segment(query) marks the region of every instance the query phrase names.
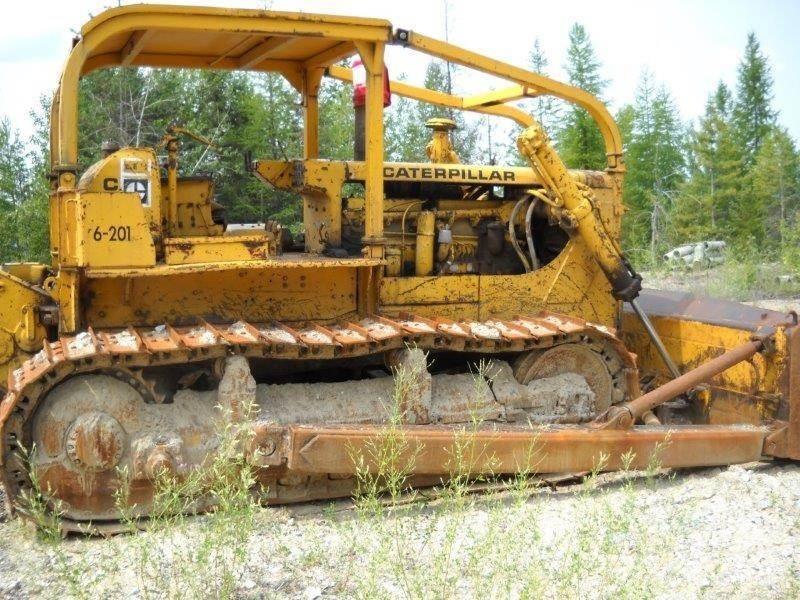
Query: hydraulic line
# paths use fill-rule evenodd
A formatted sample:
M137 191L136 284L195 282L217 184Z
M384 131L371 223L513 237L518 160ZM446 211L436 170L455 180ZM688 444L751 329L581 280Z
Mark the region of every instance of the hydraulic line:
M531 271L531 266L527 258L521 249L516 237L515 225L514 224L518 213L523 203L530 200L528 196L522 198L517 202L512 210L509 221L509 235L510 241L521 261L527 273Z
M536 255L533 239L532 223L531 221L533 212L540 198L534 197L531 201L525 215L525 230L531 262L531 266L534 271L539 269L540 265L539 261Z

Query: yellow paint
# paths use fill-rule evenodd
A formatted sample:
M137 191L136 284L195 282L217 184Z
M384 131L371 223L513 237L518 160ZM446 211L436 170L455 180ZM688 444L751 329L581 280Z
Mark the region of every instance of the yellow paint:
M602 218L596 213L595 198L590 188L581 185L568 175L566 167L550 142L549 138L540 124L535 124L523 132L517 140L517 147L545 183L545 188L553 193L556 210L553 214L557 216L579 235L605 274L612 279L625 268L620 259L619 241L612 238L605 229Z
M246 261L268 257L277 254L275 238L270 234L262 233L257 235L250 235L232 236L228 238L220 237L199 237L169 238L164 241L165 261L167 265L207 263L238 261Z
M212 212L214 207L212 200L214 196L214 181L209 177L176 178L176 189L177 197L175 214L177 221L173 223L173 237L223 236L223 226L213 222Z
M136 325L183 322L200 317L210 320L265 322L276 319L292 322L315 320L323 323L339 319L353 319L357 314L357 267L336 267L313 269L286 269L274 268L254 270L241 266L236 269L214 271L194 270L163 277L142 275L135 278L118 277L90 279L84 282L83 289L92 295L92 303L84 308L86 321L98 328L118 326L123 323Z
M423 211L419 213L417 221L416 244L415 267L415 274L418 276L425 276L429 275L433 272L435 225L435 213L428 211Z
M428 277L384 277L381 283L380 304L392 313L406 310L426 316L444 315L444 307L451 304L458 305L460 311L466 305L472 306L467 314L474 314L473 319L487 319L493 317L509 318L546 309L578 316L594 322L616 326L618 305L611 297L608 283L582 244L573 241L556 260L540 270L522 275L448 275Z
M48 301L48 296L39 285L42 275L37 266L28 264L18 264L7 270L0 270L0 386L4 386L9 371L17 367L23 361L40 348L46 333L45 328L35 319L37 308ZM36 277L31 279L22 278L26 275Z
M139 195L134 193L86 193L80 195L77 204L78 208L74 242L76 266L105 268L126 266L135 267L155 266L156 261L154 240Z
M101 194L117 193L126 191L140 193L146 191L146 200L140 202L144 217L148 224L148 229L154 231L160 228L162 217L162 196L158 160L154 151L148 148L124 148L107 156L91 166L83 173L77 185L76 191L82 195L90 193Z
M58 331L188 322L198 318L253 321L324 322L353 318L378 311L414 313L457 320L508 317L546 309L578 316L609 326L619 325L619 307L604 273L614 263L624 209L621 200L624 169L620 131L601 102L586 92L526 70L414 32L395 31L387 20L269 11L132 4L106 11L87 22L65 65L51 109L51 163L53 172L50 207L52 274L49 278L44 266L10 266L0 273L0 377L43 344L43 315L58 314ZM119 66L245 70L280 73L300 94L304 121L304 161L256 161L255 174L266 183L298 194L303 207L305 254L280 254L274 236L267 232L229 236L213 219L213 184L211 179L178 177L177 129L165 141L169 165L164 180L153 148L124 148L97 162L78 177L78 81L96 69ZM459 164L442 131L437 131L429 156L436 163L388 163L384 162L383 99L384 46L394 43L505 80L497 89L464 97L391 81L392 93L439 106L507 118L524 128L536 126L534 118L509 102L529 96L551 95L586 109L596 122L604 138L608 162L606 172L566 171L545 136L539 145L522 145L534 168ZM545 267L522 275L434 275L434 254L474 254L478 235L463 232L487 219L507 224L517 196L481 199L385 198L385 183L458 184L465 191L512 185L535 192L550 189L562 216L574 224L574 234L560 254ZM326 161L319 158L319 89L323 75L351 83L353 71L334 63L358 53L367 70L366 151L365 161ZM711 399L708 411L712 420L753 419L752 411L768 416L785 354L785 340L778 336L779 352L736 367L720 377L717 387L734 399ZM675 320L655 319L669 349L685 368L746 339L747 332ZM626 336L646 371L663 368L639 329L626 318ZM330 258L320 253L341 246L347 229L365 232L360 244L364 257ZM436 249L436 227L453 227L451 246ZM341 200L345 184L364 184L364 197ZM124 227L124 239L111 239L111 227ZM741 401L756 388L759 400L753 404ZM467 270L466 263L454 264L454 270Z
M425 126L433 130L433 138L425 148L427 156L432 163L460 163L460 160L452 145L449 132L456 128L456 124L453 120L444 118L432 118L427 121ZM384 178L386 175L386 170L384 167Z
M424 88L413 86L401 81L391 80L390 83L392 94L413 99L433 105L461 110L467 110L501 117L510 119L518 125L524 127L528 127L534 122L531 116L522 110L513 106L500 105L490 106L478 106L470 107L464 106L464 98L458 96ZM352 82L352 69L336 65L332 65L326 69L326 75L344 82Z
M734 422L757 422L761 418L775 418L777 403L774 395L779 389L787 352L785 330L777 329L775 336L776 351L768 355L758 354L748 361L736 365L713 379L712 386L715 391L708 405L710 422L722 424ZM677 318L655 316L652 320L670 354L682 371L697 367L710 359L749 341L752 335L750 331ZM639 366L643 372L655 374L664 380L669 378L668 371L650 341L637 318L629 313L624 313L622 328L626 345L638 356Z

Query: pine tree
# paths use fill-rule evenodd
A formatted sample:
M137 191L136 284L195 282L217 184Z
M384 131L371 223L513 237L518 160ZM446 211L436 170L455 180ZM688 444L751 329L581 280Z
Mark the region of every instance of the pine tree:
M40 146L31 140L23 140L7 119L1 119L0 124L0 261L46 260L48 252L47 189L47 180L44 176L44 156L39 152Z
M750 221L753 225L749 232L766 250L776 250L786 243L789 229L798 226L797 217L800 210L800 162L794 142L786 130L776 127L765 136L757 154L752 171L753 194L752 199L753 204Z
M452 135L454 148L462 162L470 162L477 155L478 149L477 141L478 137L475 124L468 120L462 111L440 106L436 106L423 102L417 102L417 125L409 130L409 142L419 148L422 159L427 160L425 156L425 147L430 140L431 132L424 127L428 119L439 118L452 119L456 124L456 129ZM423 85L430 90L448 93L452 85L452 77L459 72L451 66L449 72L446 64L442 60L432 59L425 70L425 80Z
M418 103L418 118L423 127L427 120L437 117L449 118L456 123L456 130L452 133L453 145L462 162L472 162L478 153L478 144L479 136L474 123L467 119L462 111L455 110L451 108L435 106L425 103ZM434 58L428 63L423 86L428 89L449 93L454 76L458 71L451 66L449 70L445 63ZM430 136L430 132L423 129L423 139L414 143L419 143L423 153Z
M422 162L426 161L425 147L429 133L420 117L419 102L396 95L392 95L392 105L385 110L385 152L386 160L402 162ZM397 79L401 81L405 80L405 75L401 74Z
M559 134L558 128L560 115L562 109L559 105L558 100L552 96L548 95L542 95L530 101L532 106L532 114L548 133L552 139L557 139ZM548 76L548 71L549 61L540 44L540 40L536 38L529 56L529 65L532 71L543 76Z
M256 157L287 158L300 156L301 127L296 95L278 74L262 76L236 72L119 68L94 72L81 81L79 134L80 166L84 168L99 159L100 144L107 139L125 146L156 146L170 124L175 123L210 139L217 148L211 148L189 139L182 140L179 168L181 175L212 173L216 183L216 200L228 207L228 220L250 222L280 215L296 223L299 219L298 203L288 203L286 194L267 187L244 174L243 155L247 149ZM327 121L339 126L343 117L337 116ZM352 142L346 147L352 153Z
M602 169L606 166L605 148L602 134L593 119L585 109L572 107L559 134L558 141L559 150L567 165L572 168L587 169ZM577 23L572 26L569 35L569 48L565 67L571 84L601 98L607 82L600 77L600 63L596 56L587 32L583 26Z
M633 129L635 114L635 109L633 105L629 104L625 104L618 111L615 117L615 120L618 126L622 140L624 153L627 152L633 133Z
M738 142L743 146L745 163L748 168L753 165L757 153L763 141L775 123L777 115L771 104L773 97L772 87L773 83L770 66L753 31L748 34L744 55L738 67L738 75L735 105L733 111L733 117Z
M247 96L244 109L248 116L237 143L241 154L247 150L255 157L270 160L289 160L303 156L302 119L299 96L281 76L273 73L249 75L255 94ZM241 205L246 202L248 214L253 215L261 222L271 218L277 219L286 226L297 229L301 220L301 204L294 194L268 186L254 177L244 177L243 186L244 197L240 201Z
M49 120L51 101L49 96L42 96L38 107L29 113L34 126L32 135L28 141L28 159L30 166L30 174L29 193L17 211L19 223L24 224L18 232L19 245L19 255L18 259L46 263L50 262L49 227L49 196L50 192L49 177L50 170L49 143Z
M654 260L659 250L671 202L675 190L684 177L683 130L675 103L666 87L656 85L651 74L645 71L639 83L632 115L630 138L626 160L629 171L626 181L624 196L626 204L632 211L625 222L625 234L628 245L634 249L649 246L650 257Z
M719 83L707 101L704 114L695 129L691 131L689 138L689 181L682 187L676 203L674 216L675 242L680 243L689 239L696 240L717 237L731 238L731 218L736 213L738 202L741 196L744 176L742 151L738 143L731 123L732 99L730 91L723 82Z
M338 81L323 80L320 90L320 127L319 132L320 156L336 160L352 160L354 145L354 111L352 103L352 88Z

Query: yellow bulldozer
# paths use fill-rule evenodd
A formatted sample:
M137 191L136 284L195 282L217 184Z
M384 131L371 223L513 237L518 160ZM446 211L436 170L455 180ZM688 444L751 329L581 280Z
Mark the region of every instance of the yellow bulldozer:
M6 381L0 415L0 470L9 508L36 482L67 531L113 530L120 515L115 499L124 470L140 515L145 518L159 474L185 475L207 462L217 449L220 414L251 434L244 452L256 471L263 502L276 503L345 496L354 490L355 456L380 440L390 416L386 405L399 401L399 429L414 459L408 473L410 485L427 485L448 477L451 452L469 422L481 451L469 467L470 474L561 473L643 467L655 459L664 467L722 465L769 459L800 459L800 331L796 316L715 300L647 290L619 248L625 166L619 129L602 103L586 92L498 60L374 19L299 13L135 4L106 10L84 25L68 56L51 108L50 264L5 264L0 271L0 373ZM247 175L294 195L302 205L303 232L294 238L278 223L240 229L226 224L210 178L179 175L181 127L171 127L159 147L106 147L100 161L78 172L79 80L95 70L117 66L279 72L302 98L305 156L296 160L249 160ZM384 109L389 93L444 107L509 119L522 127L517 146L529 167L461 164L450 140L453 121L433 119L425 163L391 163L384 160ZM549 94L588 110L604 137L608 162L605 171L568 170L540 125L514 101ZM389 80L383 61L387 44L441 59L508 81L508 86L463 98ZM353 161L319 157L319 89L324 76L354 84L356 133ZM407 379L398 398L397 373Z

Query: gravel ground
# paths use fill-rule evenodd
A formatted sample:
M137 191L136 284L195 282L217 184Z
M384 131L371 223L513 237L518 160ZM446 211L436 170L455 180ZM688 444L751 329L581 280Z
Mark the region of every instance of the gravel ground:
M283 598L354 597L473 597L477 595L526 596L522 584L535 570L544 573L533 597L714 597L749 598L798 597L800 565L800 466L763 463L647 476L640 474L601 475L593 487L576 485L536 489L524 498L509 491L488 497L471 495L455 504L440 500L387 515L366 517L345 500L327 505L301 505L291 509L259 509L250 523L252 531L243 537L241 556L227 556L238 565L232 569L235 597ZM211 597L219 589L190 589L176 574L175 561L198 566L188 558L197 556L207 533L207 517L196 517L180 528L181 536L147 533L103 539L69 539L53 546L37 540L32 531L18 521L4 522L0 534L0 593L5 597L62 597L84 593L89 597ZM190 580L201 580L207 574L189 570ZM142 579L147 577L160 581L148 590Z

